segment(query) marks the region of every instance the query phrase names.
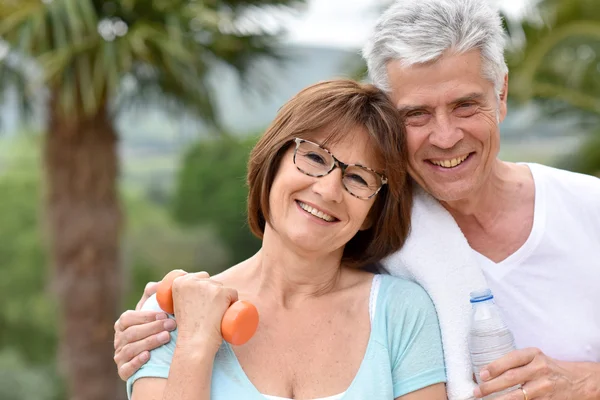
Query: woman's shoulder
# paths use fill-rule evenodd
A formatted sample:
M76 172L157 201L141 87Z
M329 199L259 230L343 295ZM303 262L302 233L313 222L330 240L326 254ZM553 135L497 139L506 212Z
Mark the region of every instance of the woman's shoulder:
M380 282L378 301L381 305L387 309L391 309L396 312L403 311L414 312L434 310L434 308L432 300L426 291L417 283L407 279L386 274L377 275Z

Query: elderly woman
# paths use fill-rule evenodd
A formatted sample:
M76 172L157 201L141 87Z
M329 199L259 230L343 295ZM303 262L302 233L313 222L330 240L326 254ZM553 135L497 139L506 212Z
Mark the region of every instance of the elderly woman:
M130 399L211 399L215 400L246 399L386 399L445 399L445 373L438 322L433 305L424 290L414 283L386 275L375 275L359 268L387 256L401 247L409 230L410 191L407 180L404 128L398 113L385 95L374 87L346 80L338 80L316 84L302 91L282 107L276 118L251 153L248 170L249 199L248 208L250 227L262 240L262 248L253 257L211 278L205 273L189 274L174 281L173 292L177 328L168 343L151 351L150 358L127 382ZM257 305L261 318L256 335L243 346L232 346L221 338L220 325L224 312L237 299L247 300ZM144 310L160 311L154 296L144 303Z

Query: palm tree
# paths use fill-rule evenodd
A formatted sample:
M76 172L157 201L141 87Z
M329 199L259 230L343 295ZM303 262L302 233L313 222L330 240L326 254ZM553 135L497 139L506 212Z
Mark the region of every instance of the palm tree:
M235 68L244 78L256 57L274 56L275 32L268 33L253 22L261 8L291 6L295 0L0 0L0 89L15 88L26 111L41 98L46 100L47 116L44 143L44 168L46 176L45 208L49 233L49 244L62 325L59 353L60 365L65 373L70 399L103 400L119 398L115 367L111 357L113 326L120 300L119 246L122 217L118 196L117 181L119 171L117 152L118 133L114 122L115 112L134 102L143 105L153 101L172 110L191 112L206 121L216 124L213 96L207 81L207 72L217 64L226 64ZM126 78L136 82L136 91L124 91L120 83Z
M520 24L523 40L522 45L515 48L508 55L511 77L510 93L514 98L525 101L534 99L557 102L571 109L578 109L600 116L600 8L595 0L539 0L536 4L536 15L525 19Z

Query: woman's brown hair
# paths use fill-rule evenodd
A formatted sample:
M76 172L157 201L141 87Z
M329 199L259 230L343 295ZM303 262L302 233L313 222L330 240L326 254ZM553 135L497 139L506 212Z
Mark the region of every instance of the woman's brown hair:
M410 229L410 211L412 204L412 194L407 171L406 133L401 116L385 93L369 84L362 84L351 80L341 79L317 83L301 91L282 106L274 120L252 150L248 165L247 183L249 187L248 204L248 219L251 230L257 237L262 238L266 224L269 219L269 197L271 187L282 157L295 137L309 139L318 131L327 131L327 138L323 144L334 142L358 127L363 128L369 135L369 141L388 181L377 195L369 216L372 223L369 229L359 231L345 246L342 261L346 265L358 267L378 261L402 247Z

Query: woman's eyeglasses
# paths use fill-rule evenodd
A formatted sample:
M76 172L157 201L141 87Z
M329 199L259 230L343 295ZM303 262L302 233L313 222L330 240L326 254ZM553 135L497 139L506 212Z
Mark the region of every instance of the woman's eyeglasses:
M376 195L387 182L387 178L383 175L367 167L356 164L346 164L340 161L331 153L316 143L295 137L294 163L298 170L309 176L318 177L322 177L327 175L338 166L342 171L342 183L345 189L352 195L358 198L366 200Z

